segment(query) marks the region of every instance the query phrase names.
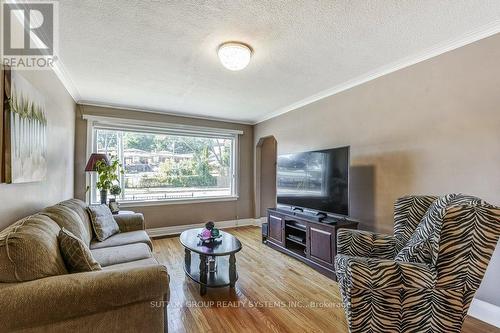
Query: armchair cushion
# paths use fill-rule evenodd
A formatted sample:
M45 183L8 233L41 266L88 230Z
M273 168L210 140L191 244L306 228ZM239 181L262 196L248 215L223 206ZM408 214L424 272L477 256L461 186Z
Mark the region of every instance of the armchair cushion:
M337 253L350 256L365 257L374 257L386 259L393 259L395 254L395 250L397 243L397 239L393 236L365 231L350 229L340 229L337 233Z
M337 276L341 287L351 289L355 288L375 290L376 289L399 289L403 288L410 289L419 289L432 288L435 283L435 272L429 268L426 264L399 262L393 260L359 257L354 257L343 255L337 255L335 262Z

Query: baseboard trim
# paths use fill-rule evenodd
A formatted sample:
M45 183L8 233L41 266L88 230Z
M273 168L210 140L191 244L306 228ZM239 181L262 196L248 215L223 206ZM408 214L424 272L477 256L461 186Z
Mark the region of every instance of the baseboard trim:
M494 326L500 328L500 306L499 306L474 298L470 306L468 311L468 315Z
M204 226L204 223L200 223L198 224L192 224L186 225L172 226L157 228L146 229L146 231L151 238L159 237L179 234L186 230L194 228L200 228ZM220 229L239 227L246 226L261 226L261 219L247 218L249 219L241 219L215 222L216 227Z

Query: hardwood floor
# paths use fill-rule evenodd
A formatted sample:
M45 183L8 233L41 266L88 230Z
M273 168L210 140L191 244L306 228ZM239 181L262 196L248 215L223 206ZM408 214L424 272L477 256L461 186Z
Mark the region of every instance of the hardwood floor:
M336 282L324 276L298 261L263 245L260 240L260 229L256 227L241 227L225 230L236 236L243 243L243 249L236 255L239 278L235 289L223 288L214 289L210 288L205 296L199 296L199 285L190 280L183 271L184 250L179 242L179 237L154 239L155 256L169 268L171 297L168 309L169 333L186 332L321 332L348 332L340 297ZM468 316L463 329L464 333L500 332L500 330Z

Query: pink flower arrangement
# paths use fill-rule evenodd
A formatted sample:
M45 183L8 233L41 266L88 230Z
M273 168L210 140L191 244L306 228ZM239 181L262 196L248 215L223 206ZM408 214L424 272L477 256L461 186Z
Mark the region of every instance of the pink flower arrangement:
M209 230L205 228L204 228L201 233L201 238L204 239L208 239L212 237L212 233L211 230Z

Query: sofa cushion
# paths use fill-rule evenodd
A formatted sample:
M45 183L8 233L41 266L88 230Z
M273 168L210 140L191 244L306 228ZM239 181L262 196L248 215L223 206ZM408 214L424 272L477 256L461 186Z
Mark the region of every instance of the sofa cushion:
M64 274L68 273L61 255L57 238L60 228L55 222L45 215L37 214L23 219L13 224L0 232L0 282L16 282L29 281L46 277Z
M57 204L58 205L51 206L44 209L40 214L46 215L54 221L62 228L66 229L81 240L88 246L90 243L91 235L85 227L84 223L78 214L72 209L66 206Z
M152 254L150 248L146 244L142 243L136 243L127 245L105 248L95 249L91 250L93 258L99 262L101 266L108 266L128 262L144 259L151 258Z
M86 231L89 236L89 244L91 239L93 238L93 231L91 222L90 217L87 210L88 205L84 202L78 199L71 199L58 203L59 206L63 206L67 207L71 209L80 216L81 220Z
M68 269L72 272L85 272L101 270L102 269L100 265L93 257L87 245L79 238L64 228L62 228L59 233L58 238L60 249L64 260Z
M104 204L99 205L93 205L88 207L87 209L89 213L93 228L96 237L98 241L103 241L115 234L120 232L119 227L114 218L108 206Z
M118 270L134 268L148 266L153 266L160 265L160 263L153 257L150 258L129 262L118 264L103 267L103 270L113 270L117 269Z
M118 246L137 243L143 243L148 245L152 250L152 243L147 233L143 230L137 230L139 231L134 231L116 234L101 242L96 240L93 240L90 245L90 249L94 249Z

